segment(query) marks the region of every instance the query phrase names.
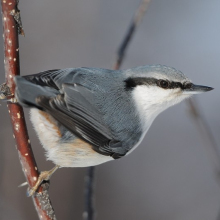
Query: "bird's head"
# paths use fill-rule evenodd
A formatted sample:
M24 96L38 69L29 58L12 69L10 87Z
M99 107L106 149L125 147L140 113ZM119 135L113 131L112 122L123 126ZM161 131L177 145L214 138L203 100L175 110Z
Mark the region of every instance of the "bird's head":
M198 94L204 92L212 90L213 88L205 86L197 85L193 84L189 78L188 78L182 73L173 68L168 67L160 65L154 65L148 66L139 67L132 69L126 71L125 88L128 92L129 90L137 110L137 112L141 119L141 120L146 119L150 124L156 116L163 111L169 107L178 103L194 94Z

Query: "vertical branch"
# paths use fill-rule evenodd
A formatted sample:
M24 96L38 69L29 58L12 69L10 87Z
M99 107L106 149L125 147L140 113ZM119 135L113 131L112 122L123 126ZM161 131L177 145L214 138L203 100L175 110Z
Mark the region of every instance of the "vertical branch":
M29 187L33 187L37 180L39 175L38 169L35 160L31 147L30 142L27 131L23 110L21 106L12 102L15 101L14 96L15 86L13 77L20 74L19 57L19 47L18 34L25 35L21 23L20 16L20 12L18 9L18 0L1 0L2 12L3 31L4 45L4 59L5 73L6 83L3 84L0 89L3 94L1 94L1 98L5 97L8 101L8 109L11 120L13 133L16 143L16 147L18 151L19 156L23 171L29 185ZM33 196L33 200L40 219L44 219L47 220L51 219L55 219L55 215L48 196L47 185L44 185L44 187L41 187L37 196Z
M94 199L94 194L95 176L95 168L94 166L92 167L88 167L87 172L85 178L85 188L84 192L85 196L85 210L86 210L83 214L83 218L86 220L91 220L95 219Z
M144 16L148 6L150 2L150 0L142 0L133 18L125 36L117 52L117 58L115 63L113 69L118 70L121 66L123 62L125 57L126 51L137 28L141 22ZM85 210L83 214L84 220L93 220L95 219L94 200L94 185L95 171L95 167L89 167L85 178Z

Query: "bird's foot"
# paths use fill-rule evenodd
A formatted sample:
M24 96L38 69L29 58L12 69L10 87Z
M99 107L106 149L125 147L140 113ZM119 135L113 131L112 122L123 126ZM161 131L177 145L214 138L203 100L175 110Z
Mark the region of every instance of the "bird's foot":
M4 83L0 85L0 98L1 100L13 103L18 103L17 99L15 98L13 93L11 91L9 87L6 83Z
M42 183L44 181L48 181L54 172L59 168L61 167L57 165L54 168L48 171L45 171L41 172L36 183L32 188L27 190L27 196L29 197L34 195L34 194Z
M7 100L7 97L12 96L12 94L10 90L10 89L6 83L4 83L0 85L0 99L5 100Z

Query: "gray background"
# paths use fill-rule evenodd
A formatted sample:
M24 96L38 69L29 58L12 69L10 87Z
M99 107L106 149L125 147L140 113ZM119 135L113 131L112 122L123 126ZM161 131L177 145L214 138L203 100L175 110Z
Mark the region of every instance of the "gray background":
M184 102L163 113L156 119L143 142L133 153L123 159L97 166L96 197L97 220L145 219L150 220L216 220L220 205L220 189L212 168L212 163L208 153L209 143L197 129L190 116L188 106ZM26 1L22 0L20 4L21 14L26 36L20 38L21 75L30 74L49 69L86 66L93 67L112 68L115 58L116 51L126 31L134 11L140 5L138 0L50 0ZM214 87L214 91L195 97L219 145L220 141L219 129L220 131L219 114L220 110L219 93L220 71L219 67L220 49L220 1L216 0L207 1L203 0L152 0L142 24L138 30L129 48L123 68L129 68L140 65L153 64L164 64L179 69L192 79L195 83L208 85ZM12 135L11 126L6 106L4 102L0 108L1 119L0 128L1 132L0 139L1 144L0 155L0 219L16 219L21 220L37 219L31 198L26 197L26 187L18 188L17 186L25 181L20 164ZM51 178L50 194L58 219L81 219L83 208L83 189L85 168L62 168ZM44 153L29 122L27 110L26 113L29 132L37 162L41 170L46 170L51 168L54 164L45 161ZM0 81L4 83L3 52L0 52ZM1 38L0 51L4 51Z

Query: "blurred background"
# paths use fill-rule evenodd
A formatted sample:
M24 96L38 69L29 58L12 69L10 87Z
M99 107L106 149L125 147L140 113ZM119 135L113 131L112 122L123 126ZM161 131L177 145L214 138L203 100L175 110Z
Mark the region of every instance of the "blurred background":
M209 143L205 135L199 132L190 114L188 105L184 102L164 112L156 119L143 142L132 154L119 160L98 166L96 170L96 202L97 220L145 219L150 220L216 220L220 207L220 185L213 170L213 163L208 152ZM124 36L135 10L139 4L140 0L48 0L28 1L22 0L19 5L26 37L20 37L20 51L21 75L31 74L50 69L73 67L93 67L112 68L116 55L117 49ZM124 69L147 64L164 64L179 69L196 83L215 87L213 91L196 97L197 103L208 123L218 145L220 146L220 125L219 116L220 108L219 97L220 71L219 66L220 60L220 15L219 11L220 1L216 0L208 1L204 0L196 1L152 0L143 21L129 47L123 67ZM26 197L26 187L18 188L25 180L20 164L12 135L10 121L5 102L0 107L1 120L0 127L1 132L0 137L0 219L37 220L38 218L31 199ZM51 180L50 193L53 205L58 219L82 219L83 205L83 191L85 168L64 168L57 171ZM29 121L28 111L26 111L26 118L33 149L40 170L47 170L53 167L52 163L45 160L44 153ZM3 46L2 39L0 39L0 82L4 83Z

